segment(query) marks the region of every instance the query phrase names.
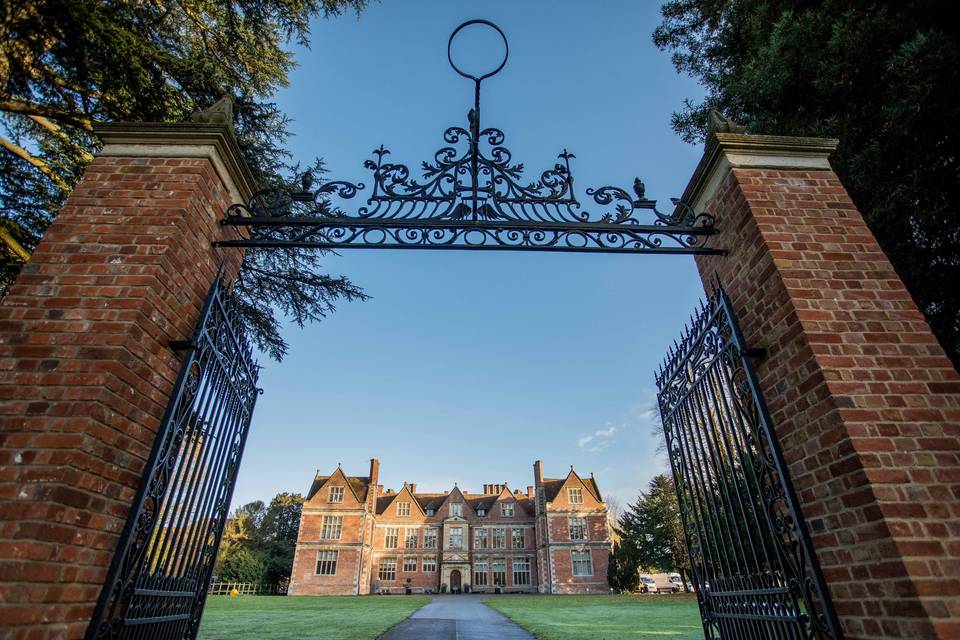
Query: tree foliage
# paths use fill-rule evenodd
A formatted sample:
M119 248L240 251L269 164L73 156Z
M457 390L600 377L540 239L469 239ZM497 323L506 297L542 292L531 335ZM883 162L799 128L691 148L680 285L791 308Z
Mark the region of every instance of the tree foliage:
M657 47L671 52L675 68L699 80L708 94L702 102L688 102L673 117L673 126L687 142L703 139L708 109L716 108L754 133L838 137L841 143L831 162L956 367L960 362L960 240L960 225L956 224L960 202L960 127L960 106L950 88L960 85L960 24L943 2L932 0L672 0L662 5L662 21L652 36Z
M656 476L650 481L647 492L642 492L635 503L631 504L620 516L617 528L620 538L619 550L615 550L616 562L623 572L623 576L618 578L619 584L627 584L631 572L635 575L638 571L657 572L678 572L685 578L689 573L689 561L686 551L676 493L671 476L661 474Z
M268 584L275 584L290 577L304 496L298 493L279 493L266 505L261 501L255 501L236 508L227 521L218 555L216 573L219 580Z
M99 146L90 129L96 121L182 122L226 95L234 101L235 129L242 152L260 187L276 186L294 178L299 168L285 151L289 121L271 100L295 65L289 43L308 44L310 18L362 9L367 0L80 0L23 0L3 3L0 11L0 173L0 295L12 281L24 260L16 246L31 252ZM363 292L345 278L322 274L319 253L301 250L278 253L248 250L236 291L256 344L279 360L286 351L275 308L301 325L321 318L333 310L335 301L363 298ZM323 169L318 160L311 165L318 171Z
M629 593L637 590L639 584L640 570L634 553L630 553L630 549L624 546L622 542L615 542L609 558L607 579L610 586L615 592Z

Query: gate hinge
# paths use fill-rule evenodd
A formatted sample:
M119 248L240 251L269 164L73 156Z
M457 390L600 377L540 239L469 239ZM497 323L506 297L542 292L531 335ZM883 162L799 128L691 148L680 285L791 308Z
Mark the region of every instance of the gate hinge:
M196 349L197 345L191 340L168 340L168 346L175 351L188 350Z
M743 356L750 358L755 358L760 359L765 358L767 354L767 350L764 348L755 347L753 348L749 348L743 351Z

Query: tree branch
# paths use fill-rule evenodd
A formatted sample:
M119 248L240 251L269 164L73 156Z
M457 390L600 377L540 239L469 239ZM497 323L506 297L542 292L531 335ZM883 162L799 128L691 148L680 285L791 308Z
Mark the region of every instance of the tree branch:
M53 106L10 99L1 99L0 104L0 111L45 117L90 131L93 129L94 120L84 115L73 114Z
M88 162L93 159L93 155L80 145L57 125L45 117L36 115L28 115L32 120L52 133L62 141L74 147L80 154L83 159Z
M18 256L23 262L27 262L31 258L31 253L16 240L5 226L0 225L0 240L9 248L11 252Z
M58 174L53 170L42 160L32 155L27 151L4 137L0 136L0 145L8 151L36 168L49 178L60 188L64 190L69 190L70 188L67 182Z

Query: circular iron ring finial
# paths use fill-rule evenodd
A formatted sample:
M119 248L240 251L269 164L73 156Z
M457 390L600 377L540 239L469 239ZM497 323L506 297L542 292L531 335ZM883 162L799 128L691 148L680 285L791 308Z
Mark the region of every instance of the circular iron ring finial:
M509 55L509 47L508 42L504 33L496 24L484 19L472 19L461 24L454 30L449 39L447 48L448 60L452 68L460 75L466 78L472 79L478 83L483 80L496 74L505 66ZM503 41L505 49L503 59L500 63L494 70L479 77L477 77L462 70L454 63L451 52L453 40L459 32L465 28L475 24L485 25L494 29L500 36Z

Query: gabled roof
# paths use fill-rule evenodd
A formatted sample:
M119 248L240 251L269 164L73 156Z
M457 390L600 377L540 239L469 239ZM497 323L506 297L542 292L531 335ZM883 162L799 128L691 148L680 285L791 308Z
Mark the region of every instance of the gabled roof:
M375 514L379 515L383 514L386 510L399 496L404 495L420 509L423 516L423 508L417 496L410 492L409 487L405 482L403 487L399 492L378 496L376 504Z
M544 478L543 483L547 503L552 502L572 477L580 481L594 497L598 501L603 502L598 486L593 476L585 480L578 475L572 467L570 471L566 477L562 479L556 479Z
M467 504L468 508L473 509L463 492L462 492L456 484L449 494L445 495L445 498L441 505L442 506L452 498L458 495L460 499ZM467 517L465 513L463 517Z
M446 498L448 494L438 493L417 493L413 496L422 510L426 511L428 509L439 510Z
M360 502L365 502L370 484L370 478L366 476L346 476L339 466L334 473L328 476L316 476L308 492L306 500L309 500L330 480L337 477L341 478L346 486L351 490L355 498Z

